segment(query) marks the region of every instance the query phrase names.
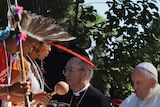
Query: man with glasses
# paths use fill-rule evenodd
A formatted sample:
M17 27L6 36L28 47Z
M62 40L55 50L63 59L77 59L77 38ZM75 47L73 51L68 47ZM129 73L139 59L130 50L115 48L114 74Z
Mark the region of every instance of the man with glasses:
M70 103L70 107L110 107L109 105L109 101L107 97L98 90L91 85L90 82L91 79L93 75L93 65L90 64L91 61L84 57L85 58L81 58L73 57L67 62L66 67L64 71L64 73L66 80L70 87L73 92L73 95L71 96Z

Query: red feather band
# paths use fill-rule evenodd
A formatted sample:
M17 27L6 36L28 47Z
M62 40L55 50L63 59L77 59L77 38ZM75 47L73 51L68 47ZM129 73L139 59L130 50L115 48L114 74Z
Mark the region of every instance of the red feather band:
M84 61L88 64L89 64L89 65L92 69L94 66L94 65L91 60L87 57L79 54L61 45L52 43L51 44L56 47L69 53L79 58Z

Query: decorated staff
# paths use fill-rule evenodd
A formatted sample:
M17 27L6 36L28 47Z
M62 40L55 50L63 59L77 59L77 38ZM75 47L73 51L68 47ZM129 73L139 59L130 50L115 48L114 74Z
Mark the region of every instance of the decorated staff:
M11 74L11 69L10 69L12 65L13 64L9 64L9 60L8 62L9 59L11 63L12 61L6 56L9 56L15 52L17 51L17 46L13 45L15 44L15 40L13 39L11 35L13 34L10 32L10 28L9 27L5 27L7 28L1 31L0 32L0 83L2 86L0 86L0 93L1 93L0 95L1 99L5 100L8 102L4 104L6 105L0 105L2 106L11 107L10 96L11 94L15 94L19 96L24 96L25 94L29 94L30 90L30 88L29 83L25 82L21 83L18 82L11 85L10 86ZM5 87L2 87L4 86L5 84ZM7 99L6 97L7 95Z
M20 29L21 29L20 23L21 17L21 15L23 7L18 6L17 0L15 0L15 6L12 6L10 1L8 0L7 0L8 6L8 22L10 23L8 23L12 30L14 30L18 32L19 32L19 33L16 38L19 38L17 39L18 41L17 45L19 45L20 57L20 62L21 74L21 78L22 82L25 82L26 80L25 70L24 65L23 56L22 41L23 40L25 40L26 36L24 33L22 33ZM25 106L28 107L30 107L29 100L29 98L27 94L24 98L25 102ZM15 22L12 22L13 21Z

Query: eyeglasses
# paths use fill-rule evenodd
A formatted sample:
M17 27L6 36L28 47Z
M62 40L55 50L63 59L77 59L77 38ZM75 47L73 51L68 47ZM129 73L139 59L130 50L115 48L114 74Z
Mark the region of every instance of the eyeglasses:
M86 69L82 69L72 68L66 68L63 70L63 74L65 74L67 72L71 73L79 71L82 71Z

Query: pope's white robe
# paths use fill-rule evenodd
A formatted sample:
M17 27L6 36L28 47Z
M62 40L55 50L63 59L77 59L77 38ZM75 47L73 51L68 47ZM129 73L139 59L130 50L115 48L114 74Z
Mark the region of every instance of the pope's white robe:
M160 107L160 85L158 84L155 88L148 96L146 96L148 97L143 100L139 99L136 95L135 93L131 95L124 100L120 106L121 107Z

